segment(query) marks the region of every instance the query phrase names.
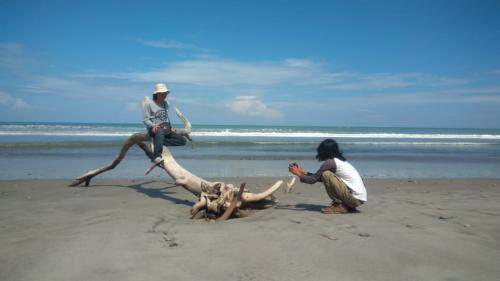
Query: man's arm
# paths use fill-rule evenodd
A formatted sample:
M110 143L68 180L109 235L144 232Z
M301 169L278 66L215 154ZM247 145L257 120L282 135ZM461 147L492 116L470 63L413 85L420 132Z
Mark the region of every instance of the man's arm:
M302 175L298 175L300 179L301 182L311 184L321 181L321 177L323 172L329 170L335 172L336 170L336 165L334 160L332 159L328 159L330 160L325 161L318 170L314 173L303 173Z
M144 104L143 102L143 114L144 118L143 123L149 128L150 128L154 127L154 123L152 122L153 116L151 113L150 106L149 102L145 102Z

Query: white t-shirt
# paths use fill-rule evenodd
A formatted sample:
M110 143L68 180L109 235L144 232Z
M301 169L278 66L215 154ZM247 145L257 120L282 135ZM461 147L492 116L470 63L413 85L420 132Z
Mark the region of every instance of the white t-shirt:
M334 159L336 166L336 170L334 173L351 189L353 197L359 200L366 202L367 200L367 192L361 177L357 170L347 161L343 161L335 157Z

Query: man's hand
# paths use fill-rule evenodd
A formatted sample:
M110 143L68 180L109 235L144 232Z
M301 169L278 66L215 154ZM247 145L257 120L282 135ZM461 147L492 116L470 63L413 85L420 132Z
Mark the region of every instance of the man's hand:
M162 124L157 124L152 127L152 132L156 134L159 129L162 128ZM170 128L170 130L172 133L176 133L176 129L174 128Z
M152 127L152 132L156 134L159 128L160 128L160 124L157 124Z
M288 169L291 173L297 176L302 176L307 174L302 167L299 166L298 163L294 162L290 164L289 163Z

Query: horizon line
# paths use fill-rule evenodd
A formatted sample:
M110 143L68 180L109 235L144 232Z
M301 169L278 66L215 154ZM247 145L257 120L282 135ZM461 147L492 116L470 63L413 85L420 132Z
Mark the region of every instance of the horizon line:
M280 125L276 124L274 125L252 124L193 124L192 122L192 126L240 126L263 127L305 127L320 128L324 127L339 128L377 128L381 129L396 128L401 129L405 128L418 129L461 129L494 130L500 130L500 128L486 127L436 127L414 126L365 126L357 125L353 126L337 125ZM0 121L0 125L9 123L14 124L85 124L106 125L104 124L113 125L144 125L141 123L137 123L125 122L121 123L115 122L65 122L43 121ZM173 125L183 125L180 123L173 123Z

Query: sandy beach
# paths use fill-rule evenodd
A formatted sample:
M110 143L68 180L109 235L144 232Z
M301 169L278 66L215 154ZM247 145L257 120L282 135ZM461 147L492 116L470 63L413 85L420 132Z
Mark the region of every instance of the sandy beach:
M375 179L366 181L369 202L360 208L361 213L340 215L323 215L318 210L329 203L322 185L297 184L291 193L277 192L278 205L270 209L252 211L248 217L229 220L223 223L189 219L189 210L196 198L180 187L174 187L171 181L145 180L105 180L95 179L90 187L69 188L69 180L28 180L0 181L0 281L38 280L239 280L499 280L500 240L500 179L407 180ZM247 187L256 191L271 185L276 178L225 178L226 182L236 183L247 182Z

